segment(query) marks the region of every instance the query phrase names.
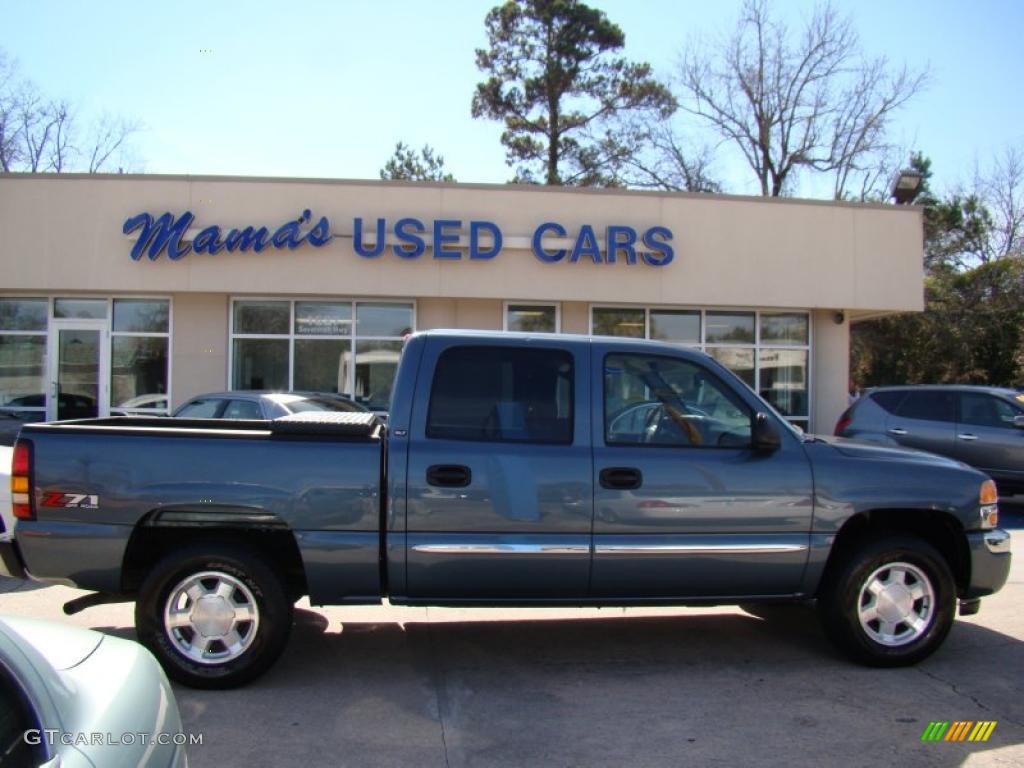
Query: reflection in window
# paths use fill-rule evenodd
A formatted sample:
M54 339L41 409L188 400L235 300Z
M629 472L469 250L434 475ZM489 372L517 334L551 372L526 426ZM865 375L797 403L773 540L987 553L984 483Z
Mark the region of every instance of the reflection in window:
M47 338L43 335L24 335L4 334L0 331L0 408L42 408L44 404L44 368Z
M111 337L111 406L120 409L149 409L167 410L168 342L167 337L115 336Z
M294 350L294 389L301 391L312 391L336 393L345 390L346 377L345 360L348 356L351 343L346 339L296 339Z
M92 319L107 319L107 301L103 299L91 299L57 298L54 302L54 318Z
M783 313L775 314L761 313L761 344L806 346L809 339L808 324L808 316L804 313Z
M508 304L506 318L507 331L555 333L557 330L557 311L555 306L549 305Z
M247 300L234 302L233 332L237 334L279 335L290 333L290 304L286 301L255 301Z
M357 327L356 332L358 336L387 337L401 337L412 332L413 325L412 306L408 304L370 303L359 302L356 308Z
M735 374L753 390L755 385L755 357L753 348L729 347L709 347L706 351L711 357Z
M650 338L669 342L689 344L699 344L701 340L701 311L651 310L650 315Z
M628 308L594 308L592 316L593 334L597 335L641 338L645 338L645 310Z
M112 331L116 333L121 332L146 333L167 333L169 329L169 302L165 300L123 299L115 299L113 303L113 320Z
M355 376L355 398L372 409L388 409L391 391L402 347L402 341L356 341Z
M755 312L707 312L706 319L706 343L755 343Z
M0 298L0 331L47 331L48 300L44 298Z
M295 302L295 334L300 335L313 335L346 336L351 334L352 327L352 308L351 303L321 302Z

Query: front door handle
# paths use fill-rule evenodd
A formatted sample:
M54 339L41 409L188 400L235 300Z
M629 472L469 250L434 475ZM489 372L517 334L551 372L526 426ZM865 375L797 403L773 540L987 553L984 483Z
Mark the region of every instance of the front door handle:
M908 434L907 430L900 428L892 428L888 430L889 434L896 436L903 436Z
M978 440L978 436L970 433L961 433L957 435L958 439L966 441L974 441Z
M640 488L642 484L642 474L639 469L628 467L609 467L601 470L599 477L600 484L603 488L613 490L634 490Z
M427 483L433 486L462 488L469 486L471 482L471 471L469 467L462 465L433 465L427 468L426 477Z

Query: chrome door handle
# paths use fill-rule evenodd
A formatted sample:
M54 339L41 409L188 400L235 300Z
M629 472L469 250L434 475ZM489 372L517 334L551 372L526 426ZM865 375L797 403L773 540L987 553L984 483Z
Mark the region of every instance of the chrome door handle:
M976 435L968 433L962 433L957 435L958 438L965 441L974 441L978 439Z
M907 430L900 428L892 428L888 430L889 434L899 436L903 436L907 434Z

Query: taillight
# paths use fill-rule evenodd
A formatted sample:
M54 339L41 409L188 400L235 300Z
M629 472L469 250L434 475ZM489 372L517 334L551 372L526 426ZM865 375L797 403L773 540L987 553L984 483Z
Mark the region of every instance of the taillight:
M14 447L11 472L12 511L15 517L24 520L30 520L35 518L32 482L32 443L23 439L18 439Z
M843 431L852 423L852 416L851 414L852 408L847 408L840 417L835 426L834 431L834 436L841 436Z

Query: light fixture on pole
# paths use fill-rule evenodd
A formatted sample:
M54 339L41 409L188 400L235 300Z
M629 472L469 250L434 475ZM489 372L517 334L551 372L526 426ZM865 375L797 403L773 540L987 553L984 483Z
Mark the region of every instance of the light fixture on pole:
M894 200L896 204L909 204L914 201L922 189L924 178L923 174L918 171L911 169L903 169L897 175L892 185L891 196Z

